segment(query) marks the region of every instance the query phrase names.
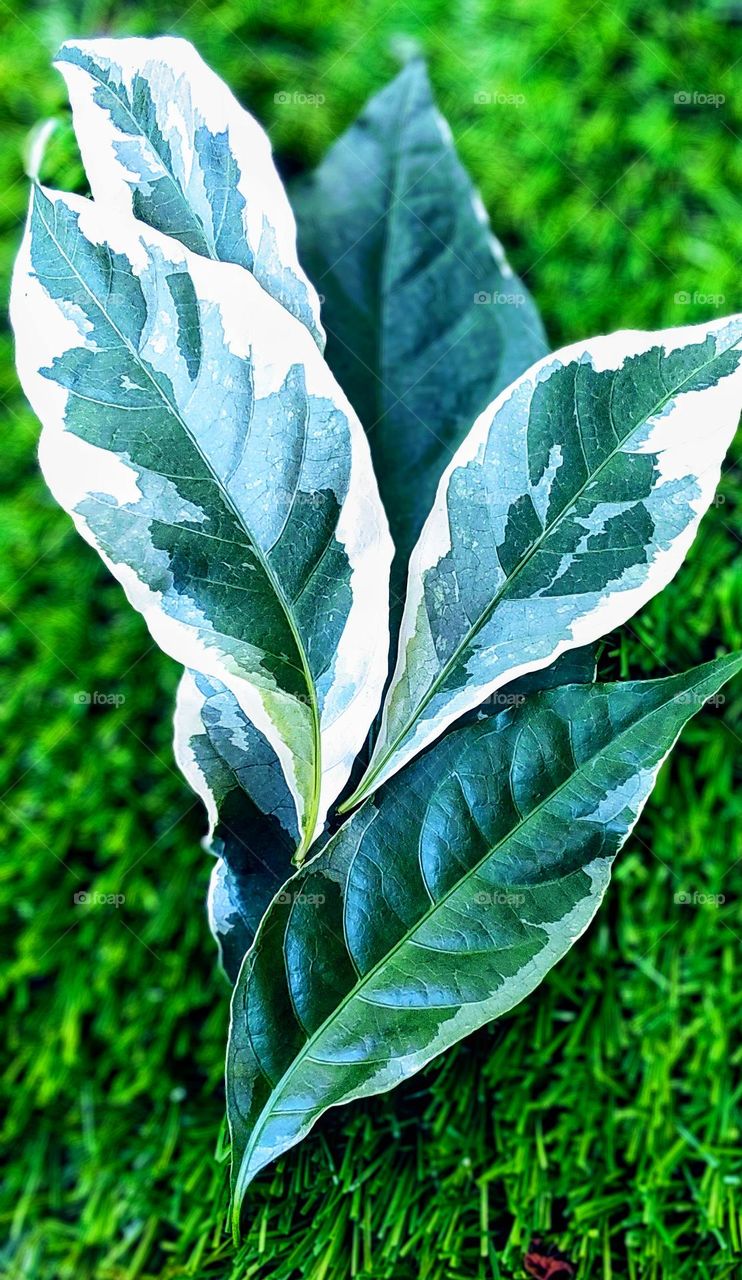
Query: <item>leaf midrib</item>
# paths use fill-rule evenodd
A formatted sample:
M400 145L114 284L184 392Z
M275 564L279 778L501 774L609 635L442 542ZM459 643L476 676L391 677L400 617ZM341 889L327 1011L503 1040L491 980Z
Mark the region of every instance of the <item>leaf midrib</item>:
M314 684L305 647L283 591L271 567L244 521L228 491L179 411L162 389L138 351L120 330L67 254L44 217L43 207L37 204L39 215L47 233L74 276L82 286L122 344L126 348L160 397L167 409L179 424L195 449L239 527L243 529L250 545L275 593L293 636L302 665L302 671L309 695L314 750L313 791L304 827L304 831L297 857L307 848L312 839L319 812L321 777L321 740L319 710Z
M393 757L458 662L464 652L493 614L496 607L505 596L514 581L567 515L574 510L580 499L636 431L682 392L683 387L701 372L714 364L737 345L736 343L722 352L716 351L712 359L700 365L677 386L673 389L619 439L616 445L584 483L551 524L546 526L513 571L505 580L487 607L471 626L451 657L440 671L401 729L376 763L371 767L355 792L338 809L339 813L347 812L375 789L376 780Z
M518 836L533 819L610 747L614 747L653 715L667 709L681 697L691 693L708 679L711 673L707 672L696 683L682 688L671 698L652 708L636 719L620 733L598 749L577 767L541 801L523 817L432 904L380 959L354 984L331 1013L307 1040L280 1079L274 1084L261 1068L261 1072L271 1085L269 1099L258 1118L245 1148L235 1186L235 1202L238 1213L243 1189L241 1181L242 1173L266 1122L273 1112L272 1101L305 1059L311 1060L309 1051L347 1006L414 936L417 931L472 877L495 855L502 846ZM255 954L263 930L262 926L249 954ZM351 859L351 868L358 853L358 848ZM723 684L727 676L720 675L719 684ZM611 689L609 685L600 686L601 690ZM678 728L676 739L682 728L685 720ZM581 691L592 687L579 685ZM344 882L348 883L350 868ZM668 676L668 681L678 678ZM309 1114L311 1110L298 1113ZM256 1053L256 1062L261 1062Z
M162 166L166 176L176 190L179 202L195 220L202 233L209 257L213 260L219 261L214 238L210 238L206 227L190 205L176 176L164 160L151 137L126 101L119 98L109 84L104 80L96 67L92 69L87 66L82 69L122 108L134 126L135 132L146 141ZM80 67L79 63L64 58L60 59L72 67ZM152 98L153 108L156 112L154 98ZM112 113L108 110L109 118Z

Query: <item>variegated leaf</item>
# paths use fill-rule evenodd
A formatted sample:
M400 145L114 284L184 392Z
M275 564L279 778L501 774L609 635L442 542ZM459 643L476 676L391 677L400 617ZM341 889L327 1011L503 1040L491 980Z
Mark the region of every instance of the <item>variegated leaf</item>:
M501 688L499 692L506 694L525 695L574 683L590 683L595 680L596 674L598 643L565 651L550 666L537 669L522 676ZM492 696L497 698L497 693Z
M247 720L235 698L224 685L186 670L181 680L176 703L174 747L175 757L188 782L204 802L209 818L209 830L203 846L217 858L211 876L208 903L209 921L227 977L233 983L264 912L273 897L294 870L292 859L300 842L294 805L277 756L267 739Z
M661 764L688 718L742 666L739 653L670 679L602 685L572 685L529 696L523 705L456 730L365 804L316 856L284 886L265 916L244 963L233 995L227 1079L233 1150L233 1222L236 1233L246 1187L264 1166L301 1139L328 1107L385 1091L408 1077L462 1037L513 1007L532 991L587 927L605 892L613 860L639 816Z
M327 358L368 433L377 476L396 549L392 586L401 606L409 556L429 512L441 474L483 407L548 350L538 311L522 281L515 276L491 230L484 206L458 157L449 126L436 107L424 64L416 59L366 105L360 117L334 145L316 171L292 189L302 261L323 297L323 319L328 333Z
M233 695L223 686L186 670L179 685L174 721L174 752L180 768L207 808L210 828L203 847L215 856L208 897L208 918L226 976L233 983L267 906L294 869L291 861L299 842L293 803L277 758L268 741L249 723ZM504 687L471 717L497 714L506 706L520 706L530 694L570 683L591 683L595 677L595 645L566 652L550 667L531 673Z
M736 428L742 397L742 319L733 318L709 324L655 333L622 332L569 346L535 365L482 414L441 479L434 505L412 557L396 666L369 770L346 809L378 786L442 733L454 720L519 675L546 666L568 648L588 644L624 622L670 581L682 562L718 483L722 460Z
M42 423L41 461L50 486L85 538L98 549L163 649L178 661L226 685L277 754L296 805L302 852L321 827L326 810L342 788L376 710L387 669L387 589L392 548L362 429L304 326L274 301L242 267L207 260L128 217L119 218L82 199L36 189L13 284L12 311L21 381Z
M298 264L294 218L273 161L268 136L186 40L169 37L71 41L64 44L55 60L68 85L78 142L94 199L110 210L128 212L200 254L246 267L271 295L307 326L321 348L324 342L317 295Z

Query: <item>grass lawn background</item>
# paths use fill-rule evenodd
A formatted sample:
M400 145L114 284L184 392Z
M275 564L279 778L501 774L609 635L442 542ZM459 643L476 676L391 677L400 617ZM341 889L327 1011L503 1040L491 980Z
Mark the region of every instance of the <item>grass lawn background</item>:
M644 817L622 854L607 902L588 933L529 1000L389 1096L329 1114L308 1140L260 1177L248 1199L246 1241L237 1254L222 1231L226 1201L222 1077L229 991L218 973L203 906L210 862L199 846L205 816L174 769L169 735L178 668L158 653L118 587L46 493L34 461L38 426L17 389L7 333L1 351L0 651L2 664L0 796L4 1125L3 1276L47 1280L291 1279L446 1280L522 1276L523 1251L534 1231L568 1252L582 1277L715 1280L742 1275L742 1139L740 1125L739 975L742 799L733 793L733 759L742 734L740 686L695 719L664 770ZM27 3L15 10L0 0L0 266L9 273L27 198L21 151L36 119L66 111L63 86L49 59L66 35L174 33L189 37L268 128L286 177L315 162L413 46L426 52L438 98L508 252L540 304L553 346L612 328L680 325L739 309L741 136L741 10L732 2L657 4L627 0L401 1L283 0L279 3ZM609 642L600 665L605 675L663 675L742 644L740 471L732 461L688 561L673 585ZM49 151L49 177L59 186L85 188L68 126ZM81 908L73 895L84 890L125 896L120 906ZM322 106L276 103L276 92L324 94ZM478 104L482 93L524 95L520 107ZM675 102L677 93L725 95L722 105ZM720 904L676 902L680 894L724 895Z

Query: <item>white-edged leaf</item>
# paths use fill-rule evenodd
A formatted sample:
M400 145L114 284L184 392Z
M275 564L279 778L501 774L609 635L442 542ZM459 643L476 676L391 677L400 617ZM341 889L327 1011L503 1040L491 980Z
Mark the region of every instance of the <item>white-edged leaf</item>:
M97 548L164 650L183 664L226 685L278 755L296 805L303 850L320 829L328 807L342 788L377 708L387 669L387 591L392 548L362 428L307 331L241 267L206 259L126 216L118 219L89 201L36 188L14 277L11 305L21 382L43 426L40 457L50 487L86 539Z
M405 1079L464 1036L518 1004L570 948L594 916L609 881L611 865L642 810L663 761L685 723L742 665L739 653L665 680L568 686L530 696L523 705L454 731L361 807L321 851L286 884L268 910L242 968L233 996L227 1071L228 1106L233 1147L233 1224L237 1233L245 1189L263 1167L305 1136L326 1108L383 1092Z
M571 345L540 361L483 412L441 479L434 505L412 556L396 665L369 769L347 808L390 777L459 717L518 676L548 665L565 650L590 643L623 623L671 580L682 562L718 484L722 460L736 428L742 399L742 317L654 333L627 331Z
M229 89L186 40L172 37L136 38L66 41L55 60L68 85L76 135L94 199L109 209L128 213L178 240L194 252L246 267L266 290L309 328L321 348L325 340L319 319L319 299L298 263L294 217L272 159L269 139L259 124L241 107Z

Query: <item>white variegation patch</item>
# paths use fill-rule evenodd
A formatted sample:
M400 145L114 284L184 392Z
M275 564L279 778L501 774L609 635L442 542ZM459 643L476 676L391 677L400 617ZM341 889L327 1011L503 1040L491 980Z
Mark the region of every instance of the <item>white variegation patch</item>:
M232 887L229 870L222 858L217 858L212 868L207 893L207 917L211 933L216 943L220 967L226 978L227 972L225 957L225 934L230 931L230 924L233 919L239 919L239 912L235 906L231 891Z
M109 111L96 100L101 85L95 73L69 59L80 53L129 91L136 76L148 83L160 130L171 152L174 176L186 199L210 232L203 177L195 144L196 130L206 128L211 136L226 134L240 174L233 186L244 199L242 230L255 260L254 273L262 285L309 327L321 350L324 346L319 297L297 261L295 220L272 157L269 137L187 40L174 37L105 39L65 42L55 63L67 82L77 138L93 197L108 210L132 213L135 189L146 184L147 171L162 176L166 171L132 116L131 133L125 133L113 123ZM142 164L128 169L119 154L122 143L135 148ZM267 262L265 247L266 228L273 239L273 253ZM171 227L160 225L159 229L178 236L176 219ZM232 174L224 174L224 181L232 182Z
M276 391L292 366L302 367L308 392L330 401L347 419L350 466L348 489L335 534L351 565L350 605L323 696L320 720L321 760L314 760L310 710L258 673L261 655L256 652L254 672L246 676L223 646L211 623L191 600L182 619L163 609L161 593L149 587L128 563L115 563L104 551L79 506L93 495L105 495L118 506L134 507L143 500L138 474L125 457L81 439L65 428L68 390L40 372L65 352L91 343L79 314L51 298L30 267L30 220L14 271L11 305L20 380L43 427L39 452L45 477L57 501L69 512L83 538L95 547L145 621L156 643L175 660L226 685L244 713L275 749L294 799L305 848L322 829L327 809L345 783L377 709L388 667L388 577L393 548L378 494L365 435L306 328L285 311L243 267L206 260L142 224L77 197L44 190L45 197L77 212L82 235L125 256L139 277L160 269L187 269L204 313L217 311L230 352L253 361L256 387ZM177 748L190 782L209 806L203 779L196 777L181 739ZM144 330L148 357L153 360L161 317ZM170 500L170 518L193 521L193 509L175 510ZM173 338L168 336L160 355L165 369ZM277 722L292 724L299 737L290 738ZM166 498L171 483L161 477L160 496ZM316 795L315 765L320 771L320 793ZM307 814L317 813L308 829Z
M424 576L448 555L452 546L448 501L452 478L469 463L496 467L503 501L489 512L494 547L503 535L510 504L525 490L543 519L554 478L565 461L560 440L554 439L547 467L536 484L523 486L528 410L535 387L548 381L555 371L574 362L589 363L595 371L619 369L626 359L660 346L671 353L714 336L718 355L742 344L742 316L709 323L657 332L625 331L573 344L544 358L499 396L480 416L441 478L434 505L410 561L407 594L395 670L385 703L381 729L368 772L347 808L387 780L466 712L473 709L509 681L550 664L566 650L592 642L623 623L669 583L681 565L718 485L723 458L735 432L742 398L742 369L723 377L707 388L682 393L635 431L620 447L623 454L657 454L657 477L654 489L646 504L669 544L663 547L659 538L647 547L648 565L631 567L601 592L565 595L556 609L553 596L544 607L544 637L538 659L503 658L497 647L484 647L468 661L466 686L432 701L429 689L441 679L442 667L434 646ZM538 629L533 600L504 599L495 608L503 637L533 638ZM673 530L674 502L671 489L663 512L664 490L673 483L687 486L689 514L682 527ZM598 529L625 504L602 503L585 523L586 535ZM504 570L499 581L508 582Z
M210 843L218 820L217 802L208 779L199 765L192 744L193 739L205 735L206 731L202 716L205 699L198 686L192 672L186 669L180 681L177 692L173 724L173 751L176 762L192 789L201 800L206 808L208 820L208 831L204 841L206 847Z
M179 681L173 723L173 751L176 762L189 785L205 806L208 820L208 831L201 844L206 852L212 853L212 841L219 819L219 804L208 777L199 764L193 746L194 740L208 738L203 718L204 697L192 672L187 669ZM210 874L206 905L209 928L217 946L220 966L226 977L224 938L231 917L238 914L231 896L230 872L223 859L216 857Z

